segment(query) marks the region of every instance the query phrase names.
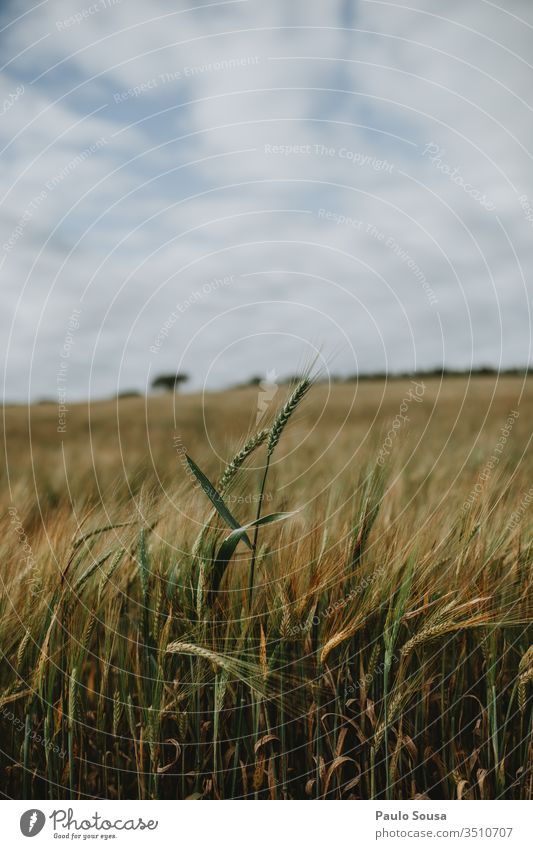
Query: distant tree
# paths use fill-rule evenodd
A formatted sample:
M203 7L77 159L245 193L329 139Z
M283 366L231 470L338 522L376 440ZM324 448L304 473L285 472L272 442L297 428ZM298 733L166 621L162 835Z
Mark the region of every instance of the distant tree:
M151 386L155 389L162 389L175 392L179 391L179 386L189 380L189 375L182 373L178 373L174 375L160 375L153 380Z
M136 390L125 390L118 392L116 398L120 400L120 399L124 399L141 397L141 393Z
M250 387L258 387L261 382L264 378L257 376L253 376L244 382L230 386L229 388L238 389L244 389Z

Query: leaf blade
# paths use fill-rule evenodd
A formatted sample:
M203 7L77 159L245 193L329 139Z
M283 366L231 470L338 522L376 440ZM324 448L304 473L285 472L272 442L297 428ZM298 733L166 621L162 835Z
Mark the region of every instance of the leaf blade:
M228 509L225 504L222 497L218 492L214 486L191 458L186 454L186 459L189 467L198 481L202 489L209 499L223 520L234 530L241 529L241 525ZM242 538L247 546L252 550L252 545L246 533Z
M216 590L220 583L223 572L236 549L239 542L244 539L244 535L246 531L252 528L270 524L284 520L295 515L297 511L272 513L257 520L252 521L241 527L234 529L222 543L216 557L214 567L214 573L216 577L215 583L213 588Z

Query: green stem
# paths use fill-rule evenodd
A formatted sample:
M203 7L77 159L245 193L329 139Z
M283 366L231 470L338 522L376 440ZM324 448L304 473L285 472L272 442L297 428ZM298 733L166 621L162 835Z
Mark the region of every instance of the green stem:
M385 794L387 800L391 800L391 790L389 780L389 719L388 715L389 701L389 674L391 662L388 651L386 651L383 678L383 688L384 724L384 762L386 779Z
M257 524L254 529L253 546L253 552L249 578L248 601L248 608L251 609L252 596L253 592L255 567L257 551L259 527ZM262 504L271 457L271 453L268 453L260 489L259 500L256 517L256 522L261 518Z
M235 749L233 765L232 785L231 794L231 798L235 799L237 779L239 768L239 759L241 742L244 706L244 697L242 692L239 699L239 694L241 685L239 681L237 685L237 696L238 706L236 710L237 716L237 730L235 738Z
M285 719L284 671L285 661L285 650L282 648L281 655L280 680L280 740L281 756L280 760L282 784L282 798L287 799L287 764L286 755L287 749Z
M321 771L320 771L322 752L322 742L320 717L321 705L321 693L320 691L322 675L322 664L318 660L317 671L316 713L316 728L315 755L316 759L315 778L316 783L315 794L316 799L321 799Z
M25 722L25 731L23 747L23 799L30 799L29 781L30 771L29 761L30 745L31 719L31 705L26 715Z

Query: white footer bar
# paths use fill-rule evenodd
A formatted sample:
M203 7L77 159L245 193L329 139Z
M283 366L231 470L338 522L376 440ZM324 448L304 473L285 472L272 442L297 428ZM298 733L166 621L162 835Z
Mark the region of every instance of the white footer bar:
M149 846L224 849L296 849L300 847L323 847L338 849L364 849L369 846L386 847L477 847L484 846L529 849L533 846L533 803L499 801L445 802L295 801L291 802L259 801L188 802L180 801L83 801L67 802L36 801L34 805L26 801L3 801L2 845L44 847L76 844L125 847Z

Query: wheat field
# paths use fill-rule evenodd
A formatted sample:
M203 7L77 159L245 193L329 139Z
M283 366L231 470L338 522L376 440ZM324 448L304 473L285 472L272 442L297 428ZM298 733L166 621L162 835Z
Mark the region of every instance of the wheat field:
M423 378L280 387L259 422L257 387L203 395L165 395L72 405L62 428L55 404L4 407L0 548L2 584L0 711L2 794L10 798L317 799L533 799L532 701L533 661L532 606L532 383L523 377Z

